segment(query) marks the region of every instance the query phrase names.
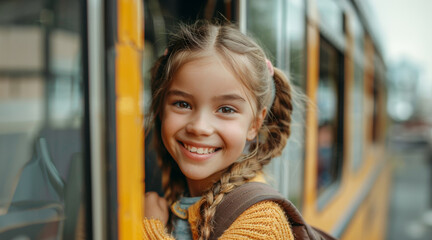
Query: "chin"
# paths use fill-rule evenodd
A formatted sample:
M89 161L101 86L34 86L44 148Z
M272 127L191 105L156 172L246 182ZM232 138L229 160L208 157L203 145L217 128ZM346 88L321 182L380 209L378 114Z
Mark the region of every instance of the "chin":
M183 173L186 177L187 178L191 180L198 181L206 179L210 176L211 176L211 174L207 174L203 172L196 172L182 171Z

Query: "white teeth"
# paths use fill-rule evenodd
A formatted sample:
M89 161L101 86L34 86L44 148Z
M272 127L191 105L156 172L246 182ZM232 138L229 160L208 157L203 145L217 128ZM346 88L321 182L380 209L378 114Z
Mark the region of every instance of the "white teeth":
M204 154L210 154L214 152L215 152L216 148L199 148L195 147L185 144L184 143L184 147L189 151L193 153Z

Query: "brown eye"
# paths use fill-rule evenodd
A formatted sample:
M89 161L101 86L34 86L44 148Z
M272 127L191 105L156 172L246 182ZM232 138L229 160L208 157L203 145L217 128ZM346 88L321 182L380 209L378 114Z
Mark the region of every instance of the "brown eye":
M227 114L231 113L235 113L236 112L233 108L225 106L220 108L219 108L218 112L225 113L229 113Z
M182 101L178 101L174 103L174 106L179 107L177 108L191 109L191 106L186 102Z

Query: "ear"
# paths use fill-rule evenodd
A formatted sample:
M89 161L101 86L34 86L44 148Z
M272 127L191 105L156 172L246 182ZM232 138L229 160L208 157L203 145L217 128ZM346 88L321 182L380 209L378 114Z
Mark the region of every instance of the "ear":
M248 131L247 135L247 139L248 141L252 141L257 135L262 125L267 113L267 108L265 107L258 113L257 117L251 124Z

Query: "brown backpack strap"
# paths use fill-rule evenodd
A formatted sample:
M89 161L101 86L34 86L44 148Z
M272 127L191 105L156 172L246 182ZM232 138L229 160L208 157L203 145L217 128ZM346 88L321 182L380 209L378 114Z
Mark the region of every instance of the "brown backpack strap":
M226 229L235 221L237 217L247 209L254 204L267 199L275 194L271 188L265 187L268 185L254 182L244 184L238 187L226 195L224 197L221 203L217 206L216 211L214 218L214 231L210 239L216 239L221 236Z
M317 231L307 224L305 222L300 213L292 203L286 199L275 190L267 184L255 182L249 182L238 187L224 197L221 203L217 206L214 218L214 225L215 227L210 238L212 240L218 239L224 232L237 218L237 217L247 209L256 203L267 200L273 201L279 204L284 209L296 239L309 239L313 240L326 239L335 239L329 236L321 234L321 231Z

